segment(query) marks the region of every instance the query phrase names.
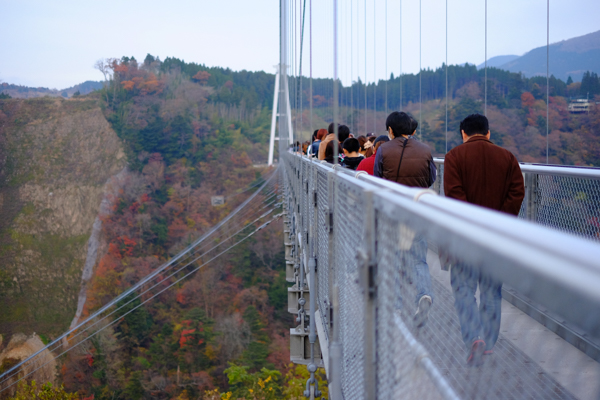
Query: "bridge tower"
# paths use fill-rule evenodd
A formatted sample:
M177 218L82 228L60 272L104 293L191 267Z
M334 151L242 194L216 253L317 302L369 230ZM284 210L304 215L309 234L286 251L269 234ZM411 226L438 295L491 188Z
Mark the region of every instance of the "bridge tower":
M269 166L273 165L274 149L275 140L281 141L281 137L285 137L286 128L288 132L288 145L293 143L293 134L291 116L291 109L289 97L288 82L286 70L287 65L283 62L275 66L276 70L274 93L271 129L270 134L268 162ZM279 136L275 138L275 133L278 116L280 121ZM280 142L280 151L285 148Z
M280 141L279 146L280 154L291 144L293 144L293 134L291 116L291 108L289 94L289 87L287 74L288 42L288 23L287 19L288 13L288 0L280 0L280 60L277 66L274 94L272 117L272 122L270 136L268 162L268 166L273 165L274 149L274 143L276 139ZM279 120L278 138L275 137L275 132L278 116ZM288 139L287 147L282 142L287 135Z

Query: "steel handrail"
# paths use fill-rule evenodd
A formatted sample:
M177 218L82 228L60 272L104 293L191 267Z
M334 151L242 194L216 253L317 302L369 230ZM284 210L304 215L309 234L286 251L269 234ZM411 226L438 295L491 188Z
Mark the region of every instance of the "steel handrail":
M527 173L532 173L542 175L548 175L577 178L588 179L600 179L600 168L594 167L571 166L549 165L523 163L519 163L522 172ZM444 158L434 158L434 162L440 165L444 164Z

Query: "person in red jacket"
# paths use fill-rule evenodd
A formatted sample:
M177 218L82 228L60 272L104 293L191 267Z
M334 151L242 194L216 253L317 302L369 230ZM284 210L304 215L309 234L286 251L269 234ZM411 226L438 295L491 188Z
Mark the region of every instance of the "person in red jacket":
M389 141L389 137L385 135L380 135L375 141L373 145L373 154L369 157L366 158L361 161L356 170L357 171L366 171L369 175L373 175L373 170L375 161L375 157L377 149L384 143Z
M517 159L511 152L490 142L489 122L484 115L474 114L465 118L460 125L463 143L446 154L444 165L444 188L445 196L517 216L525 193L523 177ZM491 354L499 334L501 318L502 283L497 281L466 264L458 262L451 268L451 284L455 300L455 307L460 321L462 337L468 352L467 364L472 367L483 364L483 354ZM480 292L480 304L478 309L475 297L478 284Z

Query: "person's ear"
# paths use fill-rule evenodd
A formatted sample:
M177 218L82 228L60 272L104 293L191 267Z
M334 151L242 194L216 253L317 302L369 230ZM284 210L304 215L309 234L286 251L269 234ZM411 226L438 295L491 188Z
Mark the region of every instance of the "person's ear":
M491 134L490 130L488 130L487 134L484 136L489 140L490 140Z
M462 130L461 131L463 142L464 143L468 141L469 137L465 132L466 131Z

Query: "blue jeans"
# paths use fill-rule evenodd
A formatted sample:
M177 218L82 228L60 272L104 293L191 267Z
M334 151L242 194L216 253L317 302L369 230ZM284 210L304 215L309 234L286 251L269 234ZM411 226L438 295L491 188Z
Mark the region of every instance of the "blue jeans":
M455 300L454 305L458 315L461 328L462 338L468 351L470 352L473 340L479 337L485 341L487 350L492 350L499 336L501 317L502 283L494 280L488 276L482 274L477 270L457 262L451 269L451 284ZM475 297L478 283L480 292L480 304L478 309Z
M434 297L432 289L431 278L426 258L428 247L427 238L423 235L416 235L409 251L399 251L400 265L399 272L397 275L397 280L395 285L397 293L397 301L396 308L401 309L402 295L401 290L402 284L401 279L401 275L407 275L409 283L415 282L416 289L415 304L417 304L422 296L426 295L430 296L433 302Z

